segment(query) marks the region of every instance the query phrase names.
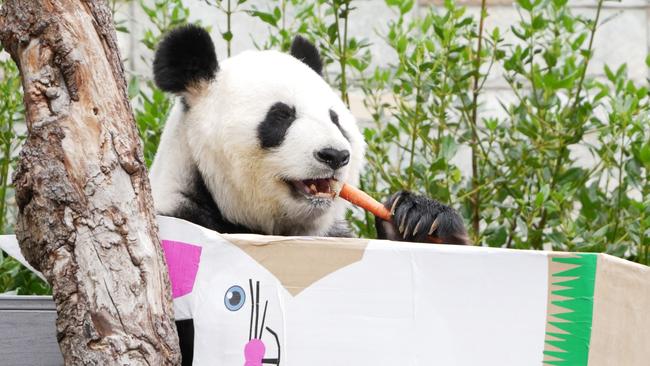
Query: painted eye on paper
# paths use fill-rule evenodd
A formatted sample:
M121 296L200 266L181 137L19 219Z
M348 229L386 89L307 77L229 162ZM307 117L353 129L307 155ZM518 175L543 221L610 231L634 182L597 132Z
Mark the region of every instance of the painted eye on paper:
M236 311L242 308L245 302L246 297L245 292L240 286L234 285L227 290L224 297L224 302L227 309L231 311Z

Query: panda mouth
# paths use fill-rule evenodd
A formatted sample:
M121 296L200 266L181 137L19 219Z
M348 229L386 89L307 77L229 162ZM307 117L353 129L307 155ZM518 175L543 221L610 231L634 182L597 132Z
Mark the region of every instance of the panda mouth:
M310 179L293 181L288 182L293 186L294 190L310 198L320 198L333 199L336 195L335 188L336 180L332 178L328 178L324 179Z

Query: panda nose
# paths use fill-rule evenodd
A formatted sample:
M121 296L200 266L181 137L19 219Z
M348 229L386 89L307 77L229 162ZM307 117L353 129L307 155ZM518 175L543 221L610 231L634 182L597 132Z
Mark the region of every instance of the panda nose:
M348 164L350 156L350 152L347 150L339 150L331 148L326 148L321 150L314 153L317 160L324 163L333 169L337 169L344 166Z

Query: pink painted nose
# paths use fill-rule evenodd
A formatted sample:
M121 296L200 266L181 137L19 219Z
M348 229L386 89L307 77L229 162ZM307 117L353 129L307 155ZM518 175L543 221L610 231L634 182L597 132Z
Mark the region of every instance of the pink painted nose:
M262 362L265 352L265 346L263 342L259 339L251 339L246 345L244 351L245 358L245 362L244 366L262 366Z

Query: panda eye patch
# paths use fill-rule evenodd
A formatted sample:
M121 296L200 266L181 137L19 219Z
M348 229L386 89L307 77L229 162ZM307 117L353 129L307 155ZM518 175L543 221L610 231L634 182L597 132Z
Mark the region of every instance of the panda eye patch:
M335 124L342 134L349 142L351 140L345 131L341 126L339 122L339 118L337 113L331 109L329 111L331 121Z
M277 102L270 107L264 119L258 126L258 139L262 148L267 149L281 145L290 126L296 119L296 108L281 102Z
M278 120L292 120L296 118L296 112L295 107L291 107L284 103L278 102L273 105L269 110L269 114L276 118Z
M331 109L330 108L329 112L331 120L336 126L339 126L339 119L337 113Z

